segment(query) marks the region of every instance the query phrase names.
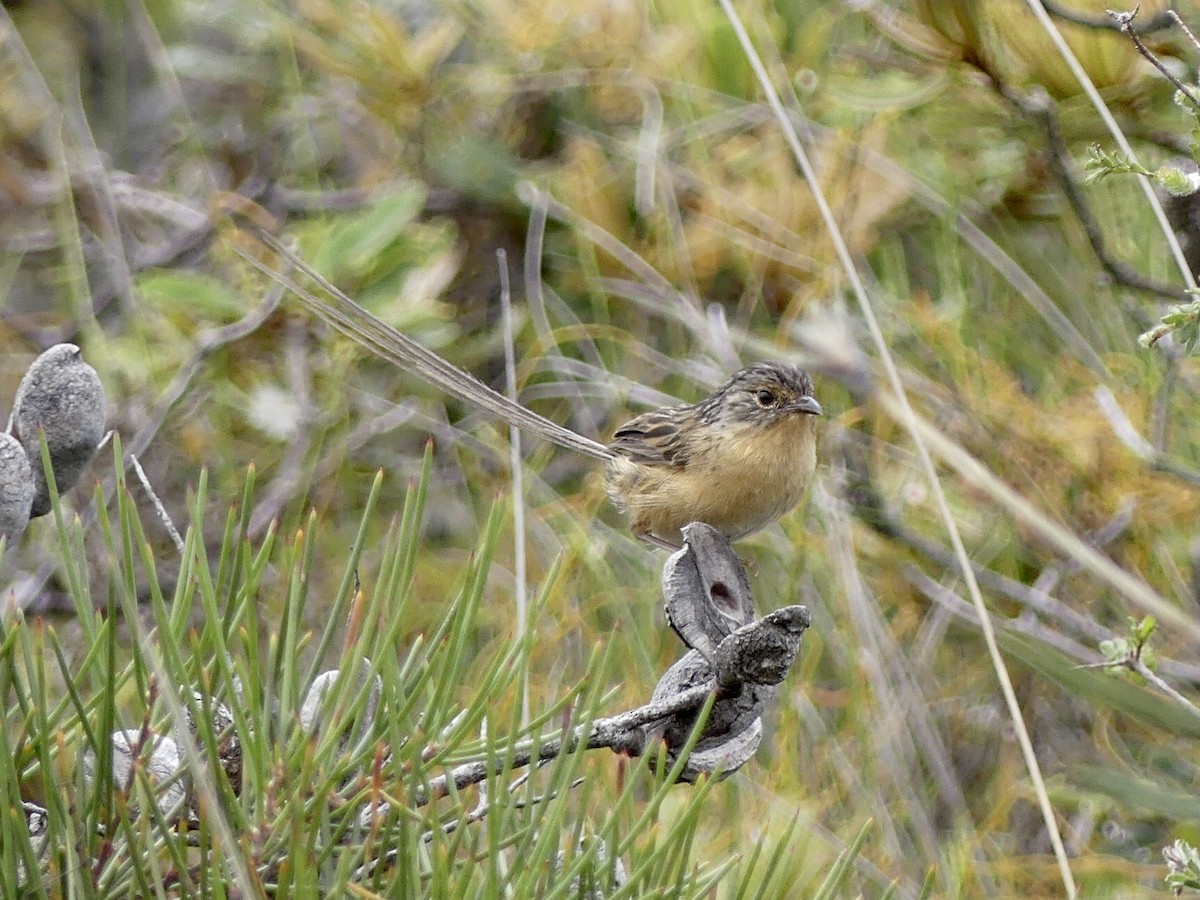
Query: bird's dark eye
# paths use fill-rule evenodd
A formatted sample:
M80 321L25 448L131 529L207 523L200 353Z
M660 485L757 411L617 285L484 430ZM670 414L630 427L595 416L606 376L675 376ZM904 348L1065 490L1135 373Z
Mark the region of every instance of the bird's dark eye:
M770 390L759 390L756 394L756 399L759 405L765 408L770 407L775 405L777 401L775 396Z

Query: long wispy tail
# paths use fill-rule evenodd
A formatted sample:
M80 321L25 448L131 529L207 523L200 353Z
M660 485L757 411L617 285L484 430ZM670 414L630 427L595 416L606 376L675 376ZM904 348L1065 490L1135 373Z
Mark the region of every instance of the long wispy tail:
M488 386L464 370L395 329L365 309L330 282L271 234L251 221L244 224L260 241L319 286L328 296L328 300L318 297L287 275L275 270L234 245L235 251L254 267L287 289L311 312L345 335L397 367L499 420L558 445L603 460L610 460L614 454L604 445L551 421L516 403Z

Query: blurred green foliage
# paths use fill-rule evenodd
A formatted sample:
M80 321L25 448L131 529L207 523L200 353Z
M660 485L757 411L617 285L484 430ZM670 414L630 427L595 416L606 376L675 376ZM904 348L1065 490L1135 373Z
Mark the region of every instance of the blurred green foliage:
M5 298L4 350L25 361L48 334L81 342L114 399L112 425L129 434L152 422L171 380L192 361L198 368L142 457L152 483L178 518L203 465L215 497L232 504L252 463L264 487L246 513L258 536L275 520L285 536L320 517L317 557L334 560L353 537L378 468L386 472L358 569L366 583L379 574L390 521L433 436L431 495L403 627L413 636L436 630L496 498L510 491L505 432L300 316L287 301L254 332L197 357L198 337L251 311L272 288L229 249L241 236L217 210L217 192L239 193L260 205L310 262L383 318L494 384L503 383L496 248L513 268L519 386L528 405L595 438L665 395L693 401L723 377L733 355L802 357L814 370L828 418L820 483L807 509L746 546L763 608L807 602L816 621L756 762L708 795L695 825L695 860L744 860L761 836L795 835L774 864L781 883L818 886L843 849L862 840L847 877L860 894L1046 896L1062 889L975 623L922 586L913 569L962 595L940 520L904 429L868 398L840 362L864 351L878 369L812 198L720 8L673 0L641 6L620 0L373 2L91 4L29 0L5 7L0 82L0 292ZM1023 1L845 3L738 4L777 84L785 91L915 407L1016 491L1190 615L1196 615L1200 389L1182 280L1135 176L1082 183L1088 147L1114 148L1066 61ZM993 612L1084 895L1121 897L1162 887L1160 849L1185 832L1197 787L1194 717L1153 688L1077 666L1101 661L1101 642L1127 638L1129 603L944 468L944 485ZM658 558L623 535L586 462L525 442L530 581L554 571L527 665L535 687L584 677L594 646L616 647L622 671L604 686L616 701L641 696L677 648L658 611ZM1055 20L1149 173L1187 158L1192 123L1124 35ZM513 637L511 522L502 522L471 648L481 655ZM1160 292L1123 280L1097 258L1093 238L1065 196L1037 102L1043 96L1106 252ZM1189 697L1200 683L1193 641L1161 625L1151 639L1159 673ZM1144 38L1168 65L1194 71L1200 52L1174 28ZM52 536L32 528L10 569L48 555ZM1166 201L1181 240L1200 246L1189 206ZM333 596L334 568L312 571L314 598ZM224 521L210 510L198 536L219 543ZM301 612L307 628L324 623L329 609L317 600ZM279 584L263 584L263 610L283 610ZM1140 346L1168 316L1180 333ZM1194 28L1200 7L1176 4ZM1142 21L1165 4L1142 3Z

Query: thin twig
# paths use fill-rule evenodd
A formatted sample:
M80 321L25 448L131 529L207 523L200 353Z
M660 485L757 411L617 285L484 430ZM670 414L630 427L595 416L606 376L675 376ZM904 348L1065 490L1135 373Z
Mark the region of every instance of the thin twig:
M1080 662L1094 658L1094 649L1046 627L1029 615L1004 620L1004 627L1009 630L1030 637L1055 649L1072 659ZM909 565L903 569L903 576L925 596L963 621L977 623L978 619L972 605L948 587L940 583L915 566Z
M525 511L524 471L520 428L509 424L509 466L512 483L514 545L514 599L516 618L516 641L521 642L527 638L528 600ZM505 367L506 394L514 404L518 403L511 292L506 251L499 247L496 252L501 290L500 294ZM529 718L529 687L527 678L521 677L521 726L525 725Z
M1107 129L1120 151L1133 162L1138 156L1076 54L1038 0L1025 0L1028 7L1054 45L1060 57L1066 64ZM1197 285L1183 252L1179 241L1166 216L1162 203L1148 179L1138 179L1141 190L1154 215L1165 242L1169 248L1183 281L1188 288L1195 289Z
M193 356L179 369L160 399L153 414L134 436L126 448L124 464L129 467L131 457L142 457L162 428L171 412L186 393L210 356L232 343L242 339L260 328L277 308L285 292L283 287L273 284L260 303L244 317L236 322L207 332L199 336ZM55 562L47 560L30 576L14 587L14 599L20 608L25 609L42 590L54 571ZM110 502L116 487L116 476L109 476L102 485L101 496L105 507ZM94 502L80 517L85 529L97 517Z
M129 461L144 489L150 498L160 520L175 546L180 556L184 555L185 545L183 540L173 523L168 513L151 484L136 455L130 454Z
M180 369L158 402L156 412L150 419L135 435L128 445L127 454L142 455L159 432L173 409L190 388L192 382L209 357L231 344L241 340L258 330L276 310L285 293L285 288L273 283L259 304L238 321L200 334L196 341L196 348L191 358Z
M1175 301L1186 299L1188 295L1182 288L1146 277L1127 264L1114 258L1108 249L1104 232L1092 211L1078 180L1072 170L1071 156L1049 96L1040 88L1028 95L992 76L991 81L998 93L1015 108L1039 124L1045 135L1050 169L1081 226L1096 259L1113 280L1120 285Z
M615 716L577 725L570 733L542 740L527 740L516 745L506 754L497 754L494 758L460 765L444 775L430 780L425 788L413 793L410 800L414 808L423 807L456 791L484 782L488 778L508 770L545 763L564 753L603 748L610 748L618 752L644 740L638 729L681 712L701 708L717 687L716 679L709 679L705 683ZM385 816L392 805L384 800L376 804L368 811L370 816ZM422 752L422 758L426 758L436 751L432 745ZM456 716L455 722L465 714L464 710Z
M1200 102L1195 95L1192 88L1183 84L1146 46L1139 36L1139 32L1132 27L1132 23L1138 12L1138 6L1131 11L1127 13L1119 13L1111 10L1107 11L1108 16L1116 23L1116 27L1120 32L1129 36L1138 52L1174 86L1177 91L1181 92L1190 104L1200 113Z
M442 825L439 831L447 836L462 827L482 820L491 811L491 805L486 799L483 781L480 785L480 798L475 805L466 815ZM351 876L351 881L359 881L372 875L377 870L392 863L398 858L400 848L392 848L381 856L371 859L355 870ZM525 809L556 798L559 794L555 790L528 799L514 800L510 806L514 809ZM507 793L511 794L528 780L529 773L524 773L508 785ZM431 830L421 834L420 840L426 844L431 843L437 831ZM371 815L381 815L387 811L387 804L382 804L370 811ZM584 782L584 778L576 778L567 785L567 790L572 790Z
M581 750L618 747L627 741L632 730L679 713L701 707L717 686L714 679L660 701L647 704L625 713L576 726L566 738L557 737L542 741L526 741L517 745L507 754L499 754L495 760L468 763L455 768L445 775L430 780L427 789L415 794L412 799L413 805L419 807L445 796L453 789L459 790L506 770L556 758L562 754Z
M1119 659L1113 659L1080 665L1075 668L1088 670L1099 669L1110 670L1116 668L1124 668L1140 676L1185 708L1191 714L1200 720L1200 708L1149 668L1141 659L1142 647L1138 646Z
M1112 393L1106 386L1098 386L1094 392L1094 399L1120 441L1138 456L1147 462L1152 469L1171 474L1196 487L1200 487L1200 471L1191 468L1179 462L1157 448L1139 433L1128 418Z
M1139 653L1130 655L1121 663L1132 671L1144 678L1148 682L1176 701L1195 717L1200 719L1200 709L1186 697L1145 665Z
M1200 51L1200 41L1189 27L1183 21L1174 9L1168 8L1164 14L1182 31L1192 44L1194 50ZM1145 29L1139 29L1141 33L1145 33Z
M281 459L275 476L251 514L247 533L251 538L259 535L279 514L283 507L296 493L303 479L303 464L311 445L313 429L308 427L314 418L305 342L306 328L294 319L289 321L284 344L285 358L290 395L295 398L298 409L288 436L286 450Z
M1096 30L1125 31L1123 27L1112 20L1088 15L1063 6L1054 0L1038 0L1046 11L1056 18ZM1136 27L1136 34L1147 34L1172 28L1172 9L1157 14L1150 20Z

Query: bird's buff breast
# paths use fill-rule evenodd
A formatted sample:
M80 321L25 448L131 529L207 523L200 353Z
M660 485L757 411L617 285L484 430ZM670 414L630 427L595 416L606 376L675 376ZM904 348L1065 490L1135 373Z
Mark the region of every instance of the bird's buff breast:
M719 436L706 443L702 452L691 453L687 467L648 466L620 456L610 461L606 489L614 502L628 513L634 533L646 532L679 544L681 527L693 521L703 521L735 540L765 527L793 508L805 495L815 463L815 437L812 419L806 417L791 417L768 427L723 428Z

